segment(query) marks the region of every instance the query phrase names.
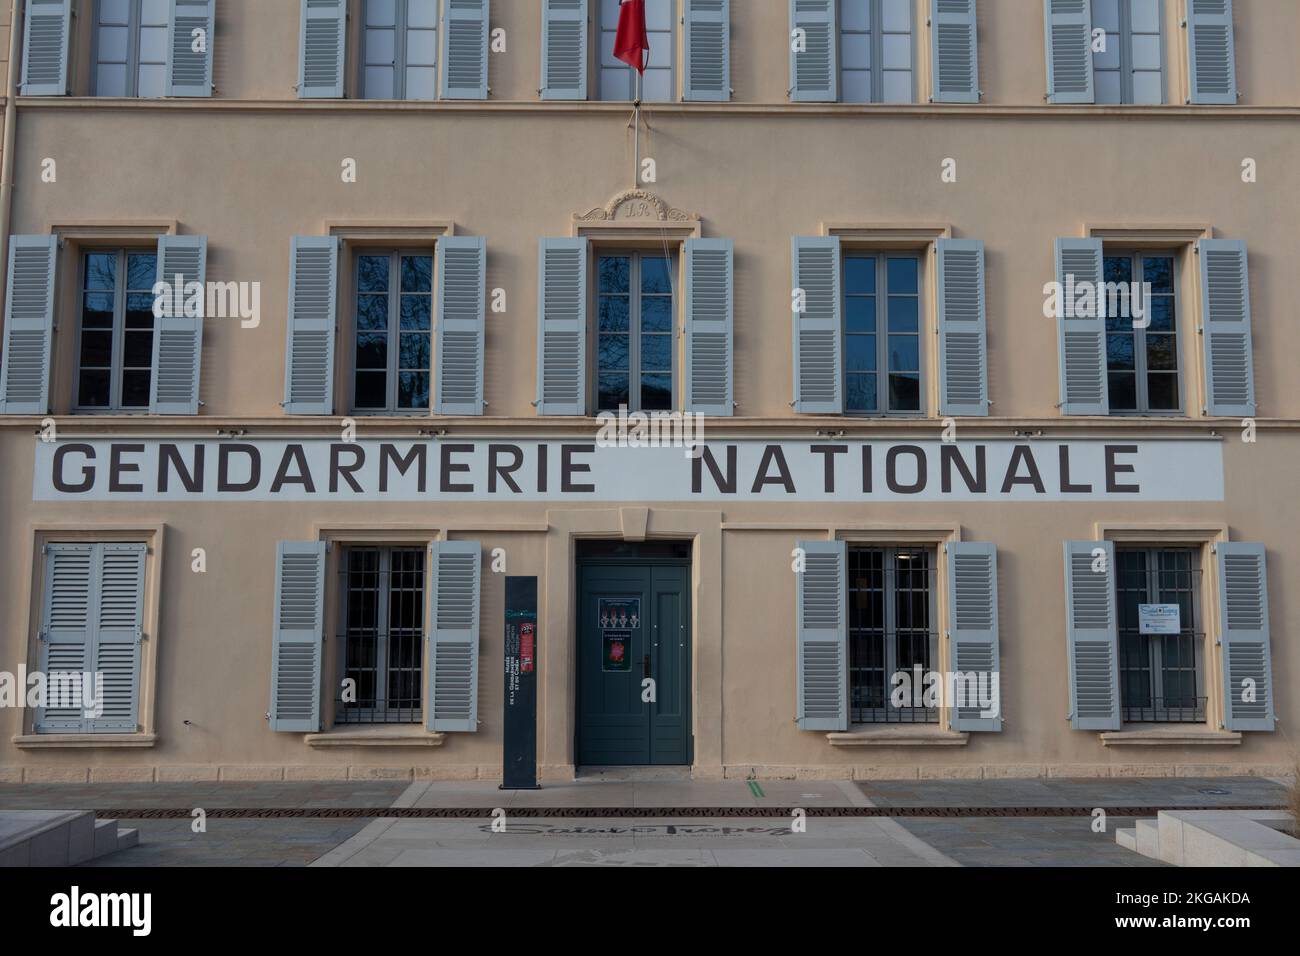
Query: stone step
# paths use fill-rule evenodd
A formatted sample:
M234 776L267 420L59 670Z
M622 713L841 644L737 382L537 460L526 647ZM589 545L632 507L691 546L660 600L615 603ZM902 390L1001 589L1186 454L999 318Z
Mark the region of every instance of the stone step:
M1136 851L1143 855L1155 859L1160 859L1160 846L1158 821L1153 819L1139 819L1136 824Z
M1137 832L1136 828L1121 828L1116 830L1115 835L1117 844L1130 850L1137 851Z

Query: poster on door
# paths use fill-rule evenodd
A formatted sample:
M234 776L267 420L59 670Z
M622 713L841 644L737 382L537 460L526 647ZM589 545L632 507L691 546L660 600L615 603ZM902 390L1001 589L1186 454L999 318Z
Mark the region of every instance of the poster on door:
M603 662L602 667L605 672L621 673L631 671L631 632L640 626L640 598L599 598L598 603L598 623L602 633Z

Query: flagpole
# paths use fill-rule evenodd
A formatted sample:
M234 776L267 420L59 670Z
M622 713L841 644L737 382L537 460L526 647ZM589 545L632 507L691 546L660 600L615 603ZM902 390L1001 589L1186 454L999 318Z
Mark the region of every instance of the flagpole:
M642 75L639 71L635 71L635 85L634 118L635 129L634 136L634 164L633 189L639 188L639 163L640 117L642 86Z

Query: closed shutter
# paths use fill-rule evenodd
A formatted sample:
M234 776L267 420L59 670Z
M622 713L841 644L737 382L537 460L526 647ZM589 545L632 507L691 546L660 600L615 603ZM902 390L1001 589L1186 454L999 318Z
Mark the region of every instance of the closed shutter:
M1232 0L1188 0L1187 36L1189 57L1190 102L1194 104L1236 104L1238 95L1235 60Z
M446 99L488 99L489 0L444 0L445 8L443 39L443 59L442 96Z
M427 730L471 732L477 730L477 695L481 545L476 541L432 542L429 547L429 564L431 570L429 628L427 643L428 694L425 705Z
M686 412L730 417L733 413L734 256L732 239L687 239L685 246L685 286Z
M96 691L101 713L88 721L88 729L93 732L132 733L138 729L138 713L143 616L145 545L141 543L106 543L95 546L99 552L98 582L92 593L96 605L94 670L96 674Z
M980 240L941 239L937 242L938 302L938 318L940 361L940 413L949 416L987 416L989 411L988 386L984 243Z
M1091 0L1044 0L1045 14L1048 101L1059 104L1094 103L1094 79L1091 46Z
M684 37L685 76L683 98L689 101L728 101L730 97L730 19L729 0L685 0Z
M337 310L337 280L339 241L336 237L294 236L291 247L290 285L287 336L284 410L290 414L330 415L333 410L334 346Z
M795 237L792 244L793 288L802 294L803 311L793 312L794 392L794 408L796 412L815 414L838 414L842 412L842 343L841 247L839 237Z
M933 102L978 103L980 99L977 40L977 0L930 0L930 24L933 83Z
M586 100L588 96L588 39L589 21L588 0L543 0L542 27L542 62L541 97L545 100Z
M210 97L212 92L212 74L215 0L171 0L169 20L169 41L166 95L178 97Z
M26 0L26 10L21 89L21 95L36 96L60 96L68 93L68 65L71 0Z
M326 545L324 541L293 542L285 541L277 544L274 601L273 653L270 715L272 731L313 732L320 730L321 665L323 634Z
M1098 297L1094 296L1095 309L1091 315L1074 315L1066 293L1083 283L1090 283L1098 290L1103 277L1103 253L1101 239L1059 238L1055 244L1056 279L1061 290L1061 314L1058 320L1058 352L1061 410L1064 415L1107 415L1109 411L1104 310Z
M87 727L81 692L83 674L89 671L93 655L93 608L91 594L96 571L97 549L94 544L50 544L45 549L43 603L40 630L40 668L46 674L48 706L36 712L35 729L39 732L81 732ZM56 687L72 690L71 696L55 695Z
M1219 589L1220 639L1223 658L1225 727L1230 730L1274 730L1276 718L1272 682L1266 556L1264 545L1257 543L1221 542L1216 547Z
M791 48L790 65L790 96L793 101L820 102L834 102L838 100L838 52L839 38L836 0L790 0L790 17L791 35L788 39ZM798 50L795 34L802 29L802 51Z
M57 237L53 235L15 235L10 238L3 349L0 359L0 413L43 415L49 410L49 389L57 247Z
M957 674L956 693L965 693L965 698L951 701L951 729L962 731L1001 731L1002 725L998 615L997 565L996 545L990 543L972 542L950 542L947 547L949 634L952 655L951 666ZM986 694L987 708L980 701L980 694Z
M805 567L796 577L797 718L800 730L844 731L848 729L847 550L844 541L801 541L796 544L804 555Z
M347 4L345 0L301 0L300 65L298 88L298 98L342 98L344 94Z
M484 406L485 271L486 259L486 241L480 237L444 237L438 240L437 355L438 380L436 387L435 413L447 415L482 415Z
M164 315L157 319L153 350L150 410L153 414L197 415L199 407L199 389L204 316L190 317L183 315ZM207 236L162 236L158 244L157 282L168 283L181 302L188 298L186 290L190 283L197 283L205 290ZM206 291L203 305L206 310Z
M1250 417L1256 414L1248 266L1246 244L1240 241L1203 239L1198 242L1206 390L1206 415L1215 416Z
M1119 730L1121 722L1118 671L1118 635L1115 596L1114 545L1107 541L1067 541L1064 546L1070 709L1073 728L1084 730ZM1094 550L1100 550L1103 554L1094 556Z
M538 394L537 407L539 415L561 415L580 416L586 414L586 353L589 240L582 238L545 238L540 241L539 258Z

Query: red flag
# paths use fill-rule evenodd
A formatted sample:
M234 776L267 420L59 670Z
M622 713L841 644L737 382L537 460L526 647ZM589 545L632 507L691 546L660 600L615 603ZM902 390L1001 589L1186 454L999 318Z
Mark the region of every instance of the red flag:
M614 48L614 56L644 74L646 55L650 49L646 27L645 0L622 0Z

